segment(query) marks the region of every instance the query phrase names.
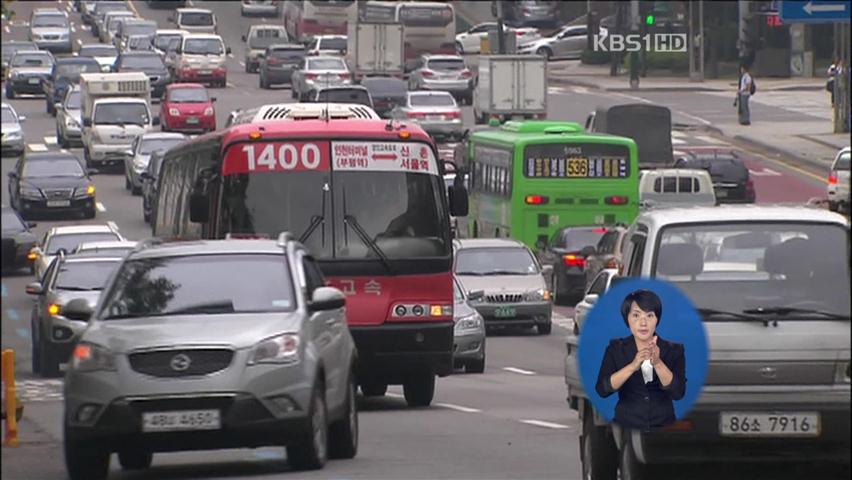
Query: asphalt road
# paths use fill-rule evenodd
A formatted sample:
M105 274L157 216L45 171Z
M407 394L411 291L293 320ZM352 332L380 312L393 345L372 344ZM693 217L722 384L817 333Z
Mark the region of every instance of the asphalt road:
M562 372L565 330L571 326L572 309L558 306L554 334L542 337L530 332L506 332L489 337L485 375L461 374L439 380L432 408L408 410L397 386L383 399L361 399L361 442L359 454L355 460L330 462L323 471L298 474L298 478L502 478L580 478L576 414L567 407ZM30 365L30 315L33 303L23 291L31 276L2 277L2 349L15 349L19 393L26 401L25 419L21 426L22 447L2 449L2 474L5 479L65 479L61 443L61 380L45 380L32 376ZM267 479L289 471L282 449L257 449L156 455L153 468L145 472L122 473L114 460L110 479L237 478ZM240 17L238 2L201 2L218 15L220 33L232 50L227 88L214 90L218 120L222 125L230 110L291 99L284 89L259 91L256 75L243 73L244 46L239 37L253 23L274 21ZM115 222L126 237L137 240L151 235L142 219L141 200L125 190L122 175L101 174L95 179L99 209L96 219L39 220L35 231L38 236L54 225ZM747 165L753 173L759 202L802 201L825 194L822 177L749 151ZM583 122L587 113L599 105L624 104L624 96L553 85L550 90L550 118ZM42 96L11 100L18 113L26 115L25 132L30 152L56 148L53 117L45 113ZM780 468L715 466L673 470L667 478L700 478L724 474L730 478L803 478L796 469ZM71 9L68 1L52 2L15 2L16 22L3 22L3 39L26 39L25 21L31 9L43 5ZM694 129L673 133L674 147L690 145L726 145L723 141ZM134 4L141 15L166 27L169 10L150 10L138 0ZM72 10L75 42L92 43L95 39ZM2 158L2 202L8 204L8 174L16 159ZM465 123L472 125L471 107L464 107ZM692 108L690 94L683 94L683 109ZM666 102L677 102L677 93L668 93ZM442 153L450 153L453 145L443 145ZM81 148L71 151L82 157Z

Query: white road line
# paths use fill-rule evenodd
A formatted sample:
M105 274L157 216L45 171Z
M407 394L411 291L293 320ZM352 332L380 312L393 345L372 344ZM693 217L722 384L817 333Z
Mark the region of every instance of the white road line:
M10 30L9 25L4 25L4 30L6 33L10 33Z
M44 143L49 145L53 145L57 144L57 140L55 136L48 136L44 137Z
M107 211L106 207L100 202L96 202L96 209L100 212L102 213Z
M523 419L519 421L526 424L548 428L555 429L567 429L571 428L567 425L531 419Z
M687 143L687 141L673 137L671 140L672 144L675 145L682 145Z
M113 229L117 231L119 230L117 225L116 225L114 221L108 221L107 224L109 226Z
M714 143L718 142L719 141L711 137L704 135L696 135L695 138L704 142L713 144Z
M70 27L71 32L74 33L77 31L76 28L75 24L72 23Z
M229 82L227 82L226 85L228 87L234 88L235 86L235 85Z
M686 138L687 136L688 135L684 132L675 130L671 132L671 136L673 137L682 138Z
M771 169L764 167L761 171L757 171L749 169L750 174L754 176L766 177L771 176L781 176L782 174Z
M441 407L449 409L455 410L466 413L477 413L481 412L481 410L473 408L456 405L452 404L442 403L437 403L434 405Z
M234 55L231 53L230 53L226 55L230 58L234 58Z
M48 148L43 144L28 144L28 147L31 151L36 152L44 152L48 151Z
M503 370L514 373L516 373L524 375L535 375L535 372L514 367L504 367Z

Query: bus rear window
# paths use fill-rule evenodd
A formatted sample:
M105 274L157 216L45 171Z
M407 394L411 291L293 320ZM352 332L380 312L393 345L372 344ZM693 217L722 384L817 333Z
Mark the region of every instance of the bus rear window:
M543 144L527 145L524 151L524 175L529 178L626 178L631 175L629 153L629 147L622 145L584 143Z
M409 27L444 27L450 24L453 19L453 9L448 6L425 6L405 5L400 8L399 15L399 19L402 24Z

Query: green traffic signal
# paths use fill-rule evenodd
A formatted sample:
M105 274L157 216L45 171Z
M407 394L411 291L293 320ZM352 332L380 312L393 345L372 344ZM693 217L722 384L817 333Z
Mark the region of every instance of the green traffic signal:
M648 14L645 19L645 23L648 25L654 25L655 21L655 18L653 14Z

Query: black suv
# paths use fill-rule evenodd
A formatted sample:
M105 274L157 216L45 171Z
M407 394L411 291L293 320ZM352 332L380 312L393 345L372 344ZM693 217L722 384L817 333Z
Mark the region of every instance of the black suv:
M717 204L728 203L755 203L756 197L754 185L747 167L735 151L714 149L706 151L698 150L688 152L676 159L674 164L674 168L682 168L703 169L710 173L713 183Z
M610 227L597 225L593 226L581 226L563 227L555 233L548 244L539 244L537 250L537 255L541 265L553 265L553 271L549 284L555 304L560 305L575 303L581 299L586 289L586 277L585 273L586 257L593 253L601 237L608 232Z

